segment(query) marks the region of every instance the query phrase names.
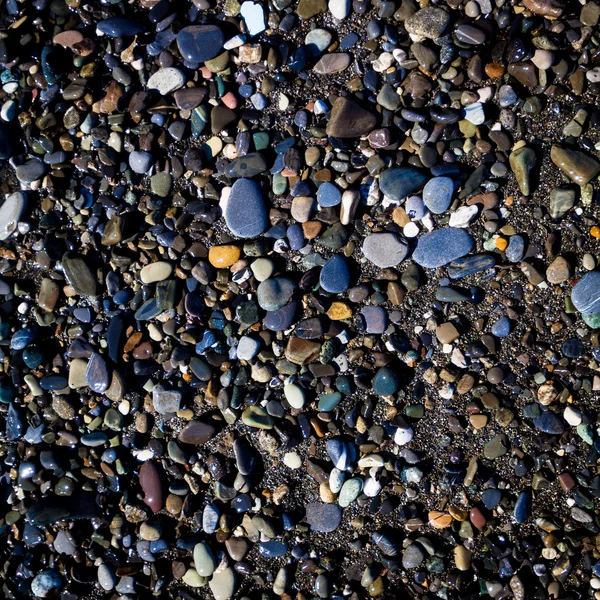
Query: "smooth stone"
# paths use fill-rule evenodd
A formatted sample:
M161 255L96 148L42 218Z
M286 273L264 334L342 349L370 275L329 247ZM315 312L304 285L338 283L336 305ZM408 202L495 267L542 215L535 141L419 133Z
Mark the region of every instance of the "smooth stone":
M263 197L258 184L252 180L243 178L236 181L233 185L225 208L224 215L227 226L234 235L244 238L253 238L263 233L268 228L268 217Z
M455 33L456 39L464 44L471 45L479 45L484 43L486 39L486 36L484 31L472 25L464 24L458 27Z
M328 182L323 182L317 191L317 201L319 205L325 208L340 205L342 198L342 191L335 185Z
M369 133L374 129L377 120L375 116L355 103L343 97L338 97L335 101L332 108L330 119L326 127L327 136L339 138L347 138L360 137Z
M306 505L306 521L314 532L327 533L335 531L341 523L343 514L342 508L338 504L318 503L310 503Z
M419 265L426 268L437 268L448 264L464 256L470 252L475 244L470 234L463 229L455 228L441 228L433 231L424 235L418 239L416 248L413 254L413 260Z
M277 277L268 279L260 283L257 289L257 300L260 307L264 310L272 312L277 311L286 305L291 298L297 286L289 279L281 277Z
M263 154L256 152L250 153L232 160L226 170L227 176L231 178L252 178L264 172L269 168ZM243 193L250 195L250 191L245 190Z
M491 331L494 336L501 338L507 337L510 333L512 328L511 322L509 318L505 316L500 319L493 324L491 328Z
M525 251L525 242L524 238L520 235L514 235L510 237L508 246L505 252L507 260L513 263L516 263L520 262L524 255Z
M217 566L217 563L213 553L209 545L203 541L194 546L193 555L194 563L194 567L198 574L204 577L210 577L214 572Z
M27 205L27 198L25 194L21 192L16 192L6 196L5 201L0 208L0 242L8 239L17 229L18 224L22 217Z
M129 156L129 165L134 172L140 174L147 175L151 169L154 159L150 152L142 151L132 151Z
M393 167L382 172L379 178L379 183L381 191L390 199L396 201L401 201L407 196L419 190L425 183L428 179L427 175L419 169L412 167Z
M20 183L29 184L39 179L47 172L47 165L38 159L31 159L23 164L15 167L15 174Z
M340 21L344 19L349 15L351 6L351 0L329 0L328 5L329 11L335 19L340 20Z
M554 188L550 193L550 198L549 213L552 218L560 218L566 214L575 205L576 197L576 193L574 189L566 188Z
M244 20L249 35L253 37L259 34L265 30L265 19L264 10L261 4L249 1L246 1L242 3L240 10L240 14Z
M339 438L334 438L326 441L326 450L334 466L338 469L343 472L352 470L352 466L357 458L357 453L356 448L353 442L347 442Z
M450 263L447 268L447 272L449 277L454 280L460 279L479 272L493 268L496 264L497 260L495 256L486 254L480 254L478 255L470 256L455 260Z
M149 89L158 91L161 96L165 96L170 93L184 86L185 82L185 76L180 70L174 67L169 67L158 70L148 79L147 88Z
M325 54L315 65L313 69L314 72L321 75L325 75L338 73L346 69L351 64L351 57L348 53L337 53Z
M236 579L235 576L235 572L229 566L223 570L215 572L209 582L209 586L215 600L230 600L234 595Z
M394 267L400 264L407 256L409 249L407 244L394 233L374 233L367 236L363 242L362 251L365 258L380 268Z
M106 563L102 563L97 570L97 576L98 582L101 588L105 591L111 591L115 588L116 584L116 577L112 570Z
M454 181L448 177L435 177L427 182L423 189L423 202L430 212L437 214L442 214L450 207L455 187Z
M263 320L263 325L268 329L272 331L284 331L290 328L295 318L298 307L298 301L293 301L278 310L274 311L268 311Z
M88 362L86 372L86 381L89 388L99 394L103 394L109 387L111 379L111 375L105 360L100 354L94 352Z
M56 536L53 544L54 550L60 554L71 555L76 551L77 547L71 541L64 530L59 530Z
M597 176L600 171L600 163L595 159L583 152L568 149L554 144L551 149L550 156L553 163L557 166L575 183L581 186L584 186Z
M155 463L149 462L142 463L139 473L139 478L140 486L144 494L144 503L155 513L160 511L164 505L164 494L159 467Z
M258 406L250 406L243 411L241 415L241 419L244 424L250 427L268 430L274 428L274 420L272 416L268 414L266 410Z
M179 434L178 439L180 442L194 445L203 445L213 438L216 432L216 428L212 424L198 420L194 420L189 422Z
M186 61L191 64L198 64L214 58L221 53L224 42L224 36L222 30L215 25L191 25L180 30L177 36L177 42L178 48L181 54Z
M211 246L208 253L208 259L211 265L220 269L229 267L238 261L241 255L241 251L239 247L228 243L227 245Z
M290 406L295 409L301 409L305 404L305 394L303 389L298 385L294 383L290 383L284 386L284 394L287 401Z
M93 297L97 296L97 282L92 272L82 257L66 253L62 258L61 262L65 276L75 292L79 295Z
M280 541L275 541L261 542L259 545L259 551L260 555L269 558L275 558L283 556L286 554L289 546L288 542Z
M125 17L110 17L97 23L97 29L104 34L116 38L133 36L144 32L145 28L142 24Z
M318 405L318 410L322 412L329 412L335 409L342 399L342 395L338 392L331 393L322 395L319 399Z
M349 288L350 282L350 274L346 260L342 255L336 254L330 258L322 268L319 279L321 288L330 293L335 294L339 294L345 292Z
M327 49L330 45L333 37L329 31L320 28L316 28L308 32L305 38L304 42L312 55L317 56Z
M173 268L170 262L164 261L156 261L158 262L151 263L143 267L140 272L140 278L143 284L150 284L166 280L171 275Z
M549 411L545 411L539 416L534 419L534 423L535 427L546 434L555 435L561 435L564 431L564 425L558 416Z
M343 508L347 507L355 501L361 493L363 489L363 480L357 477L345 481L340 491L338 499L338 504Z
M412 543L408 546L407 546L403 553L402 560L402 564L405 569L411 569L419 567L425 559L425 554L422 548L418 543Z
M600 272L594 271L586 274L576 283L571 292L571 300L576 309L583 314L588 315L600 313Z
M182 397L182 393L174 390L166 390L162 385L156 385L152 391L152 404L155 410L160 414L169 414L176 413L180 408Z
M514 517L516 523L521 524L525 523L531 514L532 510L532 495L530 491L524 489L519 495L515 504L513 513Z
M162 198L164 198L168 196L171 190L172 184L172 178L171 174L163 171L151 175L150 181L151 189L153 193Z
M384 333L387 327L387 312L382 306L366 306L361 310L361 314L365 322L365 329L367 333L380 335Z
M381 367L378 371L373 379L372 386L375 393L381 396L391 396L396 392L399 386L399 381L395 372L388 367Z
M526 196L530 195L531 191L530 186L530 175L531 171L536 164L536 156L534 150L526 146L522 146L511 153L509 157L509 164L514 174L522 194Z

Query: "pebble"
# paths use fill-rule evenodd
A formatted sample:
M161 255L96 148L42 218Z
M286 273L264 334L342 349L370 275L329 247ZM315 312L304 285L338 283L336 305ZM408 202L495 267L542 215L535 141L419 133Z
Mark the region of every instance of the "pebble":
M319 281L322 288L327 292L334 294L339 294L348 290L350 283L350 275L346 261L344 257L340 255L333 255L323 267L321 271Z
M426 268L437 268L448 264L463 257L471 251L473 247L473 239L469 233L462 229L452 228L441 228L424 235L418 239L416 248L413 254L413 260L419 265Z
M427 181L427 177L424 173L417 169L409 167L395 167L386 170L380 175L379 182L380 188L384 194L392 200L397 201L403 200L404 198L420 189Z
M244 238L252 238L258 236L264 232L268 225L267 214L264 201L260 189L255 181L245 178L241 178L236 181L232 187L224 212L224 216L227 226L234 235Z
M588 315L600 313L600 272L593 271L585 274L574 286L571 293L571 300L576 309L582 313Z
M191 64L197 64L205 62L214 58L220 53L224 43L224 38L223 33L220 28L215 25L192 25L182 28L177 35L177 45L181 54L185 60Z
M340 506L336 504L314 503L308 503L306 506L306 520L312 530L322 533L329 533L335 531L341 523L343 512Z
M161 96L165 96L184 86L185 82L185 76L179 69L172 67L168 67L159 70L150 77L147 85L149 89L156 90Z
M3 241L7 239L16 232L18 224L21 220L27 205L27 198L25 194L21 192L16 192L6 196L4 203L0 207L0 240Z
M448 177L435 177L427 182L423 189L423 201L428 210L435 214L443 214L450 206L455 186L453 180Z

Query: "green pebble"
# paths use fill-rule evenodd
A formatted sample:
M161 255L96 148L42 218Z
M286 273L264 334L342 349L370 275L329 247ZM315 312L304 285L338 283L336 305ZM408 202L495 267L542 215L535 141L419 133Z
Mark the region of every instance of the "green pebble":
M373 388L376 394L383 396L388 396L392 395L397 391L399 384L396 373L391 369L387 367L381 367L373 379Z
M353 478L344 482L339 494L338 503L342 508L348 507L351 503L355 501L361 493L363 488L363 481L359 478Z
M600 328L600 313L593 314L582 314L581 317L586 324L593 329L596 329ZM570 297L569 300L570 302ZM570 311L565 311L568 312Z

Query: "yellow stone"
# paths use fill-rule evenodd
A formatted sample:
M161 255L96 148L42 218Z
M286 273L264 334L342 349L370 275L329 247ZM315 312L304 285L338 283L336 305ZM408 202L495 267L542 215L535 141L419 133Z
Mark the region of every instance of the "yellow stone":
M443 529L447 527L452 523L453 519L450 514L444 513L437 511L430 511L428 515L429 524L436 529Z
M211 265L217 268L225 268L229 267L239 260L241 253L239 248L234 245L223 245L219 246L214 246L209 249L208 258Z
M334 301L331 305L329 309L326 314L331 320L335 321L339 320L348 319L352 317L352 311L350 307L343 302Z

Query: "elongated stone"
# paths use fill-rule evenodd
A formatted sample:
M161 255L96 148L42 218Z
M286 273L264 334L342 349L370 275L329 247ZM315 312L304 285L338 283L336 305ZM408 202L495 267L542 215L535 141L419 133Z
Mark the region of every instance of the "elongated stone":
M597 176L600 171L600 163L595 159L583 152L569 149L557 145L553 145L551 149L550 156L553 163L557 166L574 182L584 187L590 181Z
M155 513L161 510L164 504L164 495L162 486L160 469L154 462L145 462L140 469L139 474L140 487L144 493L144 503Z

